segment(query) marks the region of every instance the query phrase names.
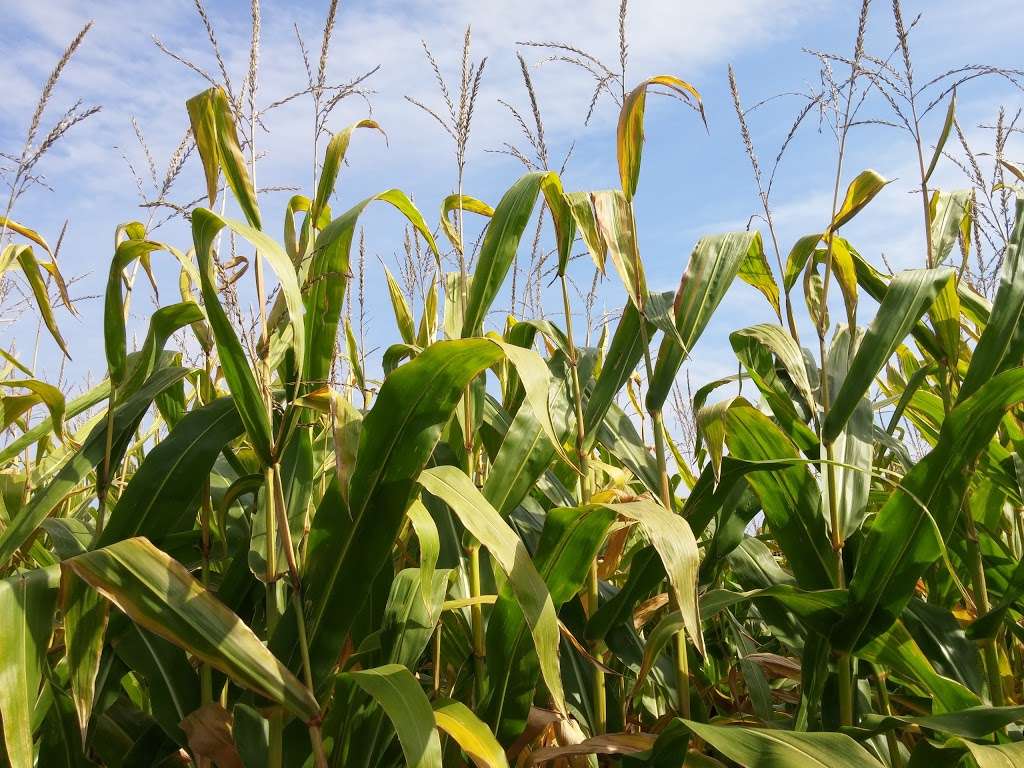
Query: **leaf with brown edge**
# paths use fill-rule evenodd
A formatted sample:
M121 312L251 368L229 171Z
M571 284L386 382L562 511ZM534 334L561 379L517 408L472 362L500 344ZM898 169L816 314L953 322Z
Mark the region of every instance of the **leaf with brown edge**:
M532 753L529 765L534 766L542 765L557 759L577 757L588 755L636 755L652 749L656 741L656 735L646 733L611 733L592 737L578 744L542 748Z
M234 741L233 730L233 718L219 703L211 702L190 713L180 724L188 739L189 747L197 756L211 760L217 768L245 768Z
M658 75L642 82L625 97L618 121L616 141L618 162L622 191L628 201L633 199L638 184L644 135L644 117L646 98L650 85L663 86L688 103L696 108L706 129L707 125L700 93L689 83L671 75Z
M843 202L823 236L827 237L836 231L860 212L889 182L874 170L868 169L857 175L848 186Z
M140 626L162 637L227 675L235 683L286 707L290 712L308 722L319 716L319 706L308 689L272 654L245 623L188 573L182 565L142 537L129 539L62 561L62 568L69 569L108 599Z

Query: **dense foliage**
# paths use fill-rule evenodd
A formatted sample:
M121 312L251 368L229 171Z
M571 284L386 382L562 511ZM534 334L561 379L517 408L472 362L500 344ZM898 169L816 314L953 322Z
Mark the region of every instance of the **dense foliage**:
M1023 765L1024 579L1024 422L1024 204L1019 202L993 301L976 292L947 258L972 243L973 193L930 189L927 182L950 131L954 106L930 167L921 166L928 249L923 268L884 275L841 234L888 183L871 169L838 183L830 219L794 244L780 273L770 268L761 234L754 230L704 236L695 244L675 295L649 292L633 219L648 89L668 89L701 111L701 96L688 82L665 75L643 81L623 97L616 141L620 189L569 192L551 170L524 174L493 207L460 192L445 199L437 229L399 189L383 192L335 215L335 186L353 132L378 126L367 120L333 134L313 194L290 199L280 240L257 199L231 99L213 87L186 105L208 186L208 205L190 210L193 241L188 247L155 241L138 221L119 227L103 302L107 379L72 400L6 354L0 521L0 697L4 755L13 768L96 765L339 766L457 765L792 766ZM400 341L383 351L377 387L344 311L359 215L376 200L394 207L437 261L419 319L398 281L387 275ZM757 288L779 320L730 333L741 373L703 385L692 395L698 445L679 448L662 424L674 379L723 298L737 279ZM565 313L541 321L509 316L501 333L484 329L535 214L550 222ZM629 300L611 331L590 347L573 331L567 268L580 242L598 269L621 281ZM180 264L181 300L153 312L143 346L127 349L125 275L137 264L168 257ZM223 296L228 273L219 250L229 237L250 249L262 314L257 343L248 343ZM60 280L45 238L12 215L4 218L3 269ZM461 258L464 211L489 218L477 254L446 274L435 237L443 232ZM816 334L814 353L799 338L793 308L802 298ZM167 345L176 333L201 354L198 367ZM842 323L828 318L830 286L841 293ZM37 405L50 415L29 428L23 416ZM64 346L46 300L44 323ZM242 219L223 213L228 194Z

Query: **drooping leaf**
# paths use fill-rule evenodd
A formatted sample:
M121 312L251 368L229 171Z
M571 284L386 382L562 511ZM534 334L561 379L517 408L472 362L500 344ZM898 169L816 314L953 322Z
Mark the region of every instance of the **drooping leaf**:
M556 707L561 711L566 711L558 658L559 634L557 619L551 597L543 580L533 565L528 552L515 532L486 500L464 472L452 466L440 466L424 470L417 481L430 493L445 501L466 527L483 545L502 569L531 630L543 678Z
M375 668L346 673L345 675L376 700L388 715L397 734L407 765L411 768L442 768L442 759L440 740L434 726L435 720L430 703L414 677L405 667L396 663Z
M658 75L644 81L637 86L625 97L619 116L616 140L618 164L622 190L627 200L631 200L635 194L638 184L644 138L644 116L647 92L650 86L661 86L668 89L696 108L706 128L706 120L700 93L690 84L676 77L669 75Z
M478 768L507 768L508 762L504 752L487 725L476 716L466 705L459 701L441 698L433 702L434 717L438 728L448 734L472 760Z
M62 562L62 568L69 569L109 600L138 624L184 649L194 656L227 674L234 682L284 706L306 722L319 715L319 708L311 693L267 649L250 628L191 576L182 565L141 537L122 541Z
M889 182L875 171L868 169L857 175L848 186L843 202L825 233L826 237L835 232L842 226L859 213Z

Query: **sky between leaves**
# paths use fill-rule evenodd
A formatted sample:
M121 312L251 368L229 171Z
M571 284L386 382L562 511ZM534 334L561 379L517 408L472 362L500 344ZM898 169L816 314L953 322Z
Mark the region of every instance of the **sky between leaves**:
M74 357L62 373L69 389L103 376L102 293L117 223L147 218L128 164L145 178L149 172L130 120L137 119L161 173L187 125L184 100L207 86L199 77L157 50L152 37L211 71L217 69L203 29L190 0L141 3L128 0L43 0L7 6L0 69L4 106L0 114L0 151L18 151L40 87L66 44L88 19L96 24L67 70L49 109L50 123L75 99L104 106L101 113L75 129L45 157L40 167L47 182L24 196L12 215L55 241L65 219L70 220L59 261L66 276L74 276L81 317L57 314ZM637 201L641 248L652 288L674 289L699 236L744 227L759 206L729 94L727 64L734 65L746 106L779 93L817 86L819 62L802 47L850 54L860 0L633 0L628 19L628 84L658 73L678 74L703 92L710 131L684 106L666 99L649 98L646 145ZM464 28L472 24L474 58L489 57L473 123L464 192L493 203L524 170L515 159L492 152L506 142L523 143L518 126L498 98L530 112L515 56L517 40L564 41L617 62L618 0L560 3L543 0L403 0L347 0L338 15L328 80L345 81L380 64L370 81L372 110L388 139L366 132L354 138L332 207L337 214L372 192L398 186L412 195L430 223L436 223L439 203L456 182L452 142L430 118L405 100L407 94L435 107L442 104L420 44L426 40L449 79L456 80ZM924 266L919 199L911 195L916 159L907 135L874 125L854 132L843 182L868 166L895 180L844 233L870 261L880 265L882 253L894 267ZM544 60L541 50L522 48L535 82L554 166L575 145L563 179L567 190L617 186L613 136L618 108L603 98L588 126L583 123L593 85L579 69ZM906 2L904 17L924 16L910 36L916 72L926 78L967 62L1018 67L1024 6L1014 0ZM783 257L798 236L821 229L829 216L835 160L834 138L811 117L804 125L781 168L773 198ZM292 24L301 29L315 63L327 1L264 0L258 102L266 104L304 87L305 75ZM311 186L311 102L299 99L267 117L268 133L259 136L258 186ZM703 383L736 369L726 335L735 328L773 319L761 296L737 284L710 325L688 366L694 383ZM367 346L372 349L397 339L377 257L392 266L401 248L401 220L383 205L364 217L369 258ZM990 133L977 126L992 123L1000 103L1016 112L1023 96L1001 80L972 82L958 94L958 117L973 142L990 147ZM240 0L206 0L232 78L240 84L248 66L249 4ZM763 165L769 165L802 102L782 97L748 118ZM895 43L890 4L874 2L868 28L868 51L887 53ZM5 346L32 360L37 324L8 318L0 326ZM169 197L182 204L203 194L201 169L194 152ZM36 374L53 381L61 374L59 352L43 332L36 356ZM141 280L131 319L140 337L156 300ZM288 192L262 199L265 225L278 237ZM335 112L329 127L338 129L368 114L366 102L353 98ZM616 278L610 273L596 311L614 313L624 300ZM176 270L156 260L162 302L177 300ZM187 248L189 231L179 220L158 228L152 237ZM944 161L932 182L945 189L969 186L952 164ZM572 270L581 290L588 289L592 270L582 258ZM934 142L944 113L940 107L927 119L925 135Z

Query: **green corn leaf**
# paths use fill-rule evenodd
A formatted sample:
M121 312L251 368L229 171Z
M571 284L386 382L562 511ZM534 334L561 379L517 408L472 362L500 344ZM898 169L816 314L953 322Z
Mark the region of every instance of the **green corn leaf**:
M416 331L411 311L401 288L385 265L384 269L390 298L399 332L404 342L411 345L416 343Z
M363 422L358 452L348 489L348 514L339 515L337 509L321 509L314 518L309 538L304 587L307 603L307 628L315 680L323 680L324 672L333 666L353 622L367 596L365 590L353 590L353 585L365 583L378 573L389 553L416 490L415 484L469 382L503 357L500 349L488 339L471 339L436 343L388 376ZM290 622L282 622L278 631L288 631Z
M0 464L5 463L28 447L42 439L55 428L51 417L43 418L29 430L6 445L0 452ZM81 414L109 397L109 382L105 380L82 395L65 402L65 418L70 419Z
M292 713L306 721L319 716L319 708L311 693L279 662L242 621L188 573L182 565L141 537L127 540L68 559L62 565L102 594L140 626L166 639L228 675L234 682L286 707Z
M439 259L436 243L422 215L405 194L398 189L391 189L365 199L334 220L320 232L315 242L304 289L306 354L303 370L303 380L317 386L328 380L336 354L336 347L350 268L350 252L356 224L363 211L373 202L378 200L389 203L402 213L424 238L433 253Z
M1006 360L1015 329L1019 326L1024 310L1024 199L1018 199L1016 209L1016 219L1013 232L1004 256L999 285L989 318L975 348L958 397L961 402L970 396L1007 365L1015 365L1020 361Z
M2 716L4 741L11 768L30 768L34 765L32 716L38 694L53 626L53 615L56 604L60 572L57 566L20 574L0 581L0 646L3 650L2 679L0 686L0 712Z
M784 273L784 287L786 294L790 292L803 272L808 261L821 241L825 233L816 233L801 237L794 245L788 255Z
M53 312L47 288L42 276L40 266L31 247L23 245L8 246L11 259L16 259L22 269L34 298L43 323L66 357L71 358L65 341L61 334ZM0 276L7 270L5 265L4 270L0 270ZM59 285L64 282L60 278Z
M502 587L488 622L486 638L489 687L488 698L480 709L481 716L494 726L495 733L503 743L509 743L518 738L526 726L540 673L539 658L529 635L530 630L514 590L507 584ZM592 505L587 507L553 509L547 514L534 559L537 571L543 579L555 609L559 609L583 587L590 567L615 517L614 512L608 508Z
M257 230L261 228L260 215L256 195L239 142L233 116L232 108L227 95L221 87L215 87L206 90L188 100L186 104L194 137L202 162L206 179L208 200L211 208L216 201L219 173L218 169L222 171L249 225Z
M922 183L926 185L931 177L942 155L944 147L948 139L955 120L956 104L956 91L955 87L952 91L944 122L931 159L923 178Z
M900 716L868 714L861 719L861 726L868 734L877 734L911 725L966 738L980 739L1024 717L1024 706L995 707L981 706L944 714L920 716Z
M683 345L668 336L662 341L646 400L648 410L660 411L667 399L676 376L684 360L688 357L745 261L754 253L763 252L762 240L758 232L735 232L701 238L691 255L675 298L675 324Z
M779 470L766 465L767 471L752 472L746 475L747 481L760 499L765 516L775 538L792 568L800 586L806 589L821 589L834 587L834 556L826 528L825 516L821 514L821 495L816 481L806 465L795 465ZM799 450L771 420L742 398L737 398L729 409L726 418L726 442L732 457L753 462L769 462L782 459L802 459Z
M15 552L25 544L69 491L79 485L86 476L104 460L107 441L107 424L105 419L91 431L80 449L63 465L46 486L38 490L0 534L0 564L8 563ZM157 395L185 377L189 371L182 368L164 368L159 370L131 397L115 409L113 416L113 432L111 436L111 470L117 468L139 423Z
M813 765L822 768L881 768L882 764L849 736L839 733L799 733L787 731L740 727L716 726L684 720L686 727L731 760L743 766L772 766L776 768L808 768Z
M558 659L559 636L558 623L551 597L545 583L533 565L528 552L515 532L486 500L465 473L455 467L441 466L425 470L418 479L419 484L430 493L445 501L466 527L483 545L502 569L530 628L538 658L542 676L557 709L565 712L565 705Z
M928 270L909 270L900 273L893 278L876 315L857 348L842 386L836 394L822 428L823 438L830 442L835 440L859 402L868 391L877 374L932 303L947 281L953 279L954 273L951 269L940 268Z
M50 421L55 435L59 440L64 441L64 416L66 405L64 395L57 387L37 379L9 379L0 383L4 388L25 389L32 393L31 400L45 405L50 415ZM14 422L14 417L8 413L5 405L3 415L3 423L4 429Z
M421 590L424 600L428 599L440 551L440 536L435 522L426 508L421 501L417 499L410 506L407 513L417 537L419 544Z
M323 163L320 170L316 194L312 204L310 217L313 222L320 222L320 213L326 210L331 196L335 189L339 173L352 136L357 129L364 128L376 130L386 137L380 126L376 121L369 119L363 119L339 131L333 135L326 149Z
M593 213L599 235L632 303L647 316L653 318L646 307L648 290L644 269L639 253L632 204L621 190L603 190L591 193Z
M884 631L896 620L912 594L918 579L929 566L941 556L940 542L935 540L935 527L945 537L949 537L959 513L969 479L963 468L972 465L991 440L1007 409L1024 400L1024 369L1017 368L997 375L952 410L944 421L935 447L913 467L883 505L867 533L850 587L851 606L847 616L834 632L833 644L840 648L851 649Z
M860 212L889 182L873 170L868 169L857 175L848 186L843 202L825 233L826 238L837 230Z
M345 677L351 680L376 700L388 715L397 734L406 763L411 768L442 768L442 755L439 736L435 728L435 720L430 702L409 670L400 665L392 664L375 668L346 673Z
M494 208L482 201L467 195L452 194L445 197L442 202L440 218L442 229L456 251L463 252L463 246L460 234L456 226L449 217L452 211L466 211L478 214L488 218L494 215Z
M519 244L539 195L543 192L553 214L558 214L565 206L561 184L556 173L551 172L531 172L519 179L503 196L496 207L486 230L469 287L466 305L464 309L461 333L463 337L479 335L486 315L502 286L514 260ZM560 251L567 250L571 244L574 234L568 222L556 215L555 222Z

